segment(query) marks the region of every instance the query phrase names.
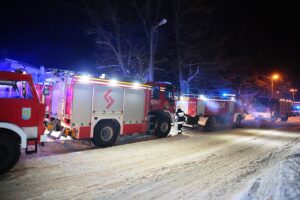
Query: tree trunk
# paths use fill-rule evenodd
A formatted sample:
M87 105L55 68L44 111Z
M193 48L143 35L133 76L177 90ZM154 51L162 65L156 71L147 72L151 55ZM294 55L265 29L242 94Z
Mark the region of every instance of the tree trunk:
M180 92L183 93L187 93L187 90L183 75L182 66L182 60L181 53L179 29L180 23L180 0L176 0L178 1L174 1L174 9L175 27L175 33L176 51L177 63L176 63L179 75Z

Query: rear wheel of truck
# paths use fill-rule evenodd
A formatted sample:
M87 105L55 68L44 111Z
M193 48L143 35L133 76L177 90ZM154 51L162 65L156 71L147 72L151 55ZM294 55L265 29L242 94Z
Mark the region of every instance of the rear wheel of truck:
M242 116L240 115L238 115L235 122L234 123L234 128L240 128L241 126L242 120Z
M286 116L282 117L281 116L281 121L285 121L284 122L288 120L288 115L286 113Z
M4 174L5 173L15 166L15 165L18 161L20 156L20 146L17 141L16 139L11 136L1 133L0 134L0 174Z
M271 113L271 122L275 122L277 119L279 117L277 112L273 111Z
M169 133L171 128L171 124L169 119L166 117L162 116L158 118L157 126L155 132L156 136L160 138L167 137Z
M108 147L114 145L118 136L117 130L115 126L112 123L108 122L101 122L97 123L94 129L94 134L92 140L93 144L98 147Z

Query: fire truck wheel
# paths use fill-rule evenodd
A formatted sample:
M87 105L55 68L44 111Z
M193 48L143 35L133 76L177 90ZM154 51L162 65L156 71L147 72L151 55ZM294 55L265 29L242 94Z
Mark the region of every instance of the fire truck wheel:
M242 116L240 115L238 115L236 121L234 123L234 128L240 128L241 126L242 120Z
M20 156L20 147L16 139L8 135L1 133L0 134L0 174L3 174L13 168L18 161Z
M215 123L215 118L212 116L208 118L204 127L203 128L204 131L213 131L215 129L215 125L216 121Z
M278 116L278 114L274 111L272 111L271 114L271 122L275 122L277 120Z
M118 134L115 127L114 127L112 123L108 122L101 122L97 124L94 129L94 134L92 140L92 141L95 146L102 147L108 147L114 145L115 142L118 136Z
M163 116L158 119L157 127L155 132L156 136L160 138L167 137L169 133L171 128L171 124L169 119L166 117Z
M288 120L288 116L287 113L285 117L281 117L281 121L287 121Z

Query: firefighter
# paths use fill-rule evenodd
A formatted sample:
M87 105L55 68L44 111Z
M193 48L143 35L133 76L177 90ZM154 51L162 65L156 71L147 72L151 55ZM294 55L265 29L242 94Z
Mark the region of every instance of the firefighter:
M177 126L178 134L182 134L182 130L183 124L185 120L185 113L181 110L180 106L178 106L175 114L175 119L177 123Z

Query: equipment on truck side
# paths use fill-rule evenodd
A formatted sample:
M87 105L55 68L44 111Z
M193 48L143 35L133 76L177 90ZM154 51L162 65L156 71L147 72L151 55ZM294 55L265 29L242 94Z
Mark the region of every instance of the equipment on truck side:
M224 124L231 125L235 127L240 127L243 119L244 118L243 113L243 107L241 101L236 99L234 96L228 96L224 97L216 96L194 95L182 95L177 103L186 114L187 118L186 120L186 124L191 125L200 125L206 131L210 131L214 129L216 124Z
M249 113L253 115L253 117L257 120L269 120L274 121L280 118L282 122L283 121L287 121L289 117L292 113L292 101L287 99L272 99L265 97L255 98L253 105L249 107Z

